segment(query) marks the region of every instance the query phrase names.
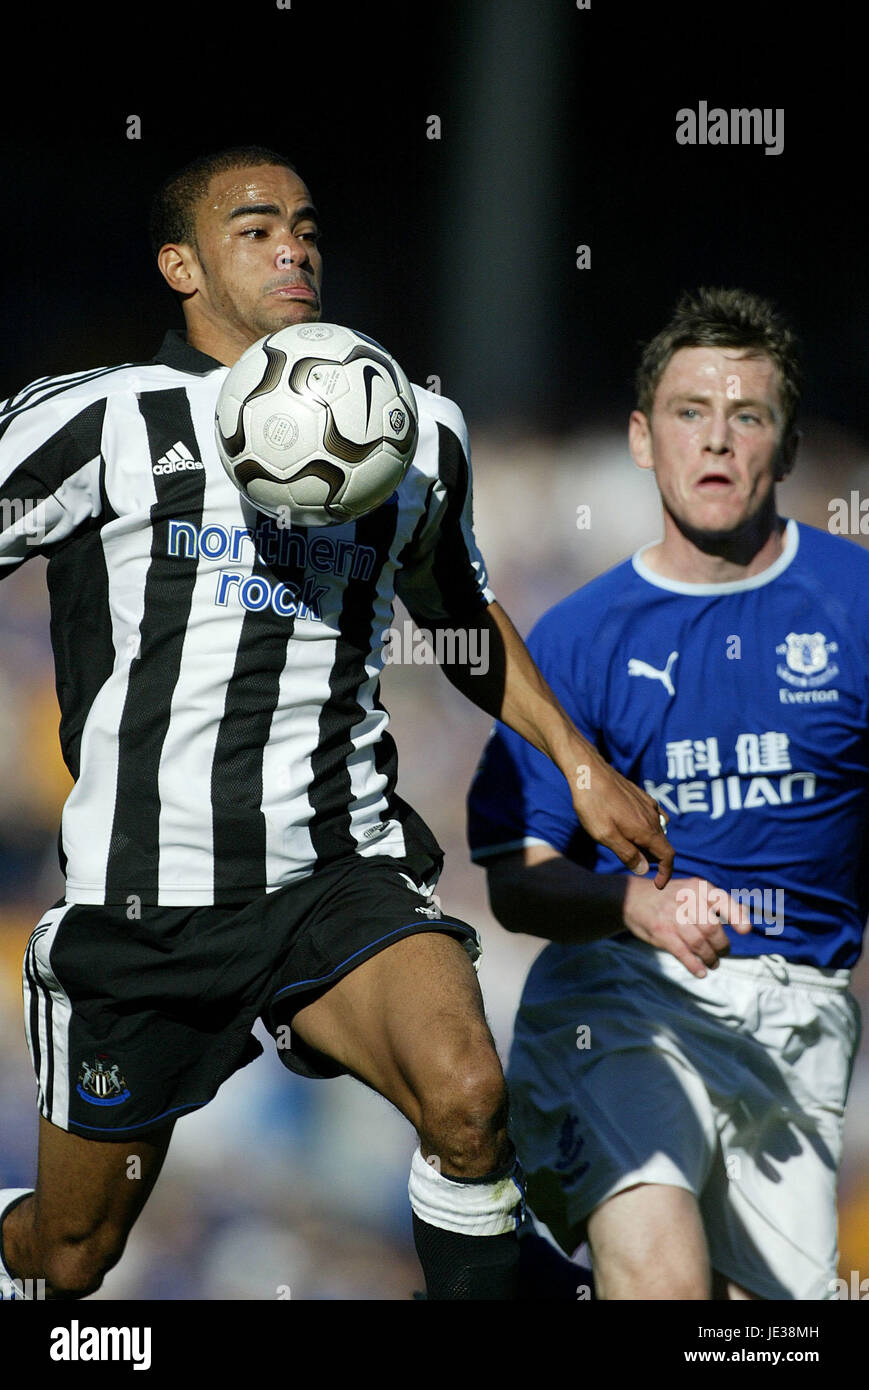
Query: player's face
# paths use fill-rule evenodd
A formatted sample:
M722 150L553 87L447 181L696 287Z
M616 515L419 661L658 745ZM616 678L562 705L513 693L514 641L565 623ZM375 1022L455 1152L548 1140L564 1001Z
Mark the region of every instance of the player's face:
M783 415L777 369L768 356L746 357L740 349L693 347L675 351L659 382L650 418L636 410L631 418L630 439L635 460L640 466L653 468L666 511L685 529L710 536L734 536L772 508L774 484L793 466L793 440L783 441Z
M215 326L251 343L285 326L319 319L322 271L317 215L305 184L290 169L273 166L255 166L215 174L196 213L197 262L200 273L197 279L197 311Z

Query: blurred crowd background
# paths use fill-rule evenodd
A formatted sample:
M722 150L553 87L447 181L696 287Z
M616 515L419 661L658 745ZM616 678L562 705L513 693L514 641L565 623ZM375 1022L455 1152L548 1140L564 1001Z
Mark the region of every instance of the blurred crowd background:
M109 1275L98 1298L197 1299L408 1299L421 1282L412 1243L406 1188L414 1135L405 1121L382 1100L349 1078L315 1083L289 1074L277 1060L270 1040L261 1032L267 1055L231 1079L210 1106L178 1123L163 1173L119 1267ZM0 1085L0 1186L27 1185L35 1172L35 1084L21 1026L20 961L29 934L44 909L63 894L56 853L57 820L69 781L59 753L42 559L34 559L3 584L0 618L2 740L0 744ZM654 481L632 465L623 432L613 429L553 438L480 432L474 443L476 529L494 590L524 635L548 605L661 533ZM479 926L485 948L480 980L501 1057L506 1061L514 1015L525 974L542 942L502 931L487 909L484 873L468 861L464 838L464 794L489 728L489 720L459 696L435 667L392 665L382 682L400 752L400 792L426 817L447 853L439 892L447 910ZM825 528L831 498L869 489L869 457L855 441L817 422L809 422L799 468L779 493L783 513ZM869 1274L869 1047L863 1044L854 1078L841 1179L841 1274ZM853 987L865 1011L869 1010L869 960L856 970ZM578 531L575 515L580 504L590 507L591 526Z
M4 332L0 337L0 399L40 376L149 357L179 313L156 275L145 232L150 193L167 174L198 154L247 141L273 146L294 160L323 215L326 317L370 333L393 352L413 380L459 400L470 422L475 461L477 531L495 591L523 634L547 606L660 532L653 481L632 468L624 439L638 344L659 330L680 291L702 284L738 285L773 297L795 322L807 354L806 439L800 466L781 494L785 512L824 528L831 497L869 496L869 260L855 183L863 166L862 51L822 24L785 24L778 5L736 0L720 18L684 0L634 7L556 0L440 0L409 21L406 1L256 0L226 26L193 0L177 0L170 27L92 1L85 7L32 7L15 15L17 51L38 53L38 85L23 98L11 79L0 92L0 159L9 211L0 224ZM161 1181L123 1259L99 1298L225 1298L404 1299L419 1285L405 1190L413 1135L387 1105L350 1080L315 1083L294 1078L269 1054L229 1082L212 1106L179 1124ZM0 1185L28 1184L35 1170L35 1084L24 1046L18 978L23 947L40 913L62 893L54 843L68 779L59 757L42 562L34 559L3 584L0 622ZM448 854L441 895L451 911L479 925L486 949L481 977L497 1043L505 1059L522 979L540 944L504 933L487 912L483 872L469 865L464 840L464 794L489 726L432 668L390 666L383 684L401 754L401 791L428 819ZM869 1062L864 1048L854 1081L842 1182L842 1270L869 1273ZM676 112L699 103L784 110L784 153L770 158L759 148L677 146ZM810 74L828 67L837 74L836 101L820 100ZM855 991L869 1004L869 967L856 973ZM106 36L116 37L127 26L117 60L107 60ZM576 530L576 506L591 506L591 529Z

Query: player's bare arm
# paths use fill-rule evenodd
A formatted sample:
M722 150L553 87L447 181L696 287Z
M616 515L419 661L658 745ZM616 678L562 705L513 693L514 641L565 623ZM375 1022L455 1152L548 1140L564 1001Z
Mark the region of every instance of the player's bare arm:
M629 929L635 937L676 957L690 973L702 979L730 949L723 922L745 935L751 928L749 907L699 878L672 878L662 891L655 888L653 881L616 874L594 874L548 846L532 845L497 857L487 865L488 889L493 912L505 929L565 944L585 944Z
M468 626L483 626L489 641L489 661L486 673L458 663L443 666L450 681L476 705L505 723L553 761L567 779L578 818L590 835L615 853L634 874L645 876L651 859L659 864L654 884L662 889L672 874L673 851L661 828L658 806L649 795L616 772L576 728L545 681L508 616L496 601Z

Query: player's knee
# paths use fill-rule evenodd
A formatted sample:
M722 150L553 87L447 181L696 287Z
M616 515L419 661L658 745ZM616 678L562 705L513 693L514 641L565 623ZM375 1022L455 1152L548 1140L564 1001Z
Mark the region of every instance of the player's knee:
M63 1237L52 1242L45 1251L43 1259L44 1278L53 1298L74 1299L86 1297L99 1289L106 1274L119 1260L124 1246L124 1236L111 1228L104 1227L86 1238Z
M503 1073L493 1045L488 1041L486 1046L461 1049L458 1054L445 1052L428 1080L421 1102L420 1138L439 1158L444 1171L460 1176L481 1176L503 1163L507 1149L506 1131L507 1097Z
M662 1246L655 1251L639 1252L624 1249L595 1266L596 1277L599 1281L598 1294L604 1300L618 1299L629 1300L704 1301L710 1298L708 1271L699 1262L690 1258L690 1253L671 1251Z

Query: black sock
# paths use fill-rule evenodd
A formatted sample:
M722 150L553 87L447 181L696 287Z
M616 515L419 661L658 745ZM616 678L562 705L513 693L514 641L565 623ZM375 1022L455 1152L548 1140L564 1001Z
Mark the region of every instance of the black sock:
M428 1300L512 1300L518 1297L519 1243L516 1231L494 1236L469 1235L450 1231L425 1223L413 1212L413 1229L416 1248L426 1281Z

